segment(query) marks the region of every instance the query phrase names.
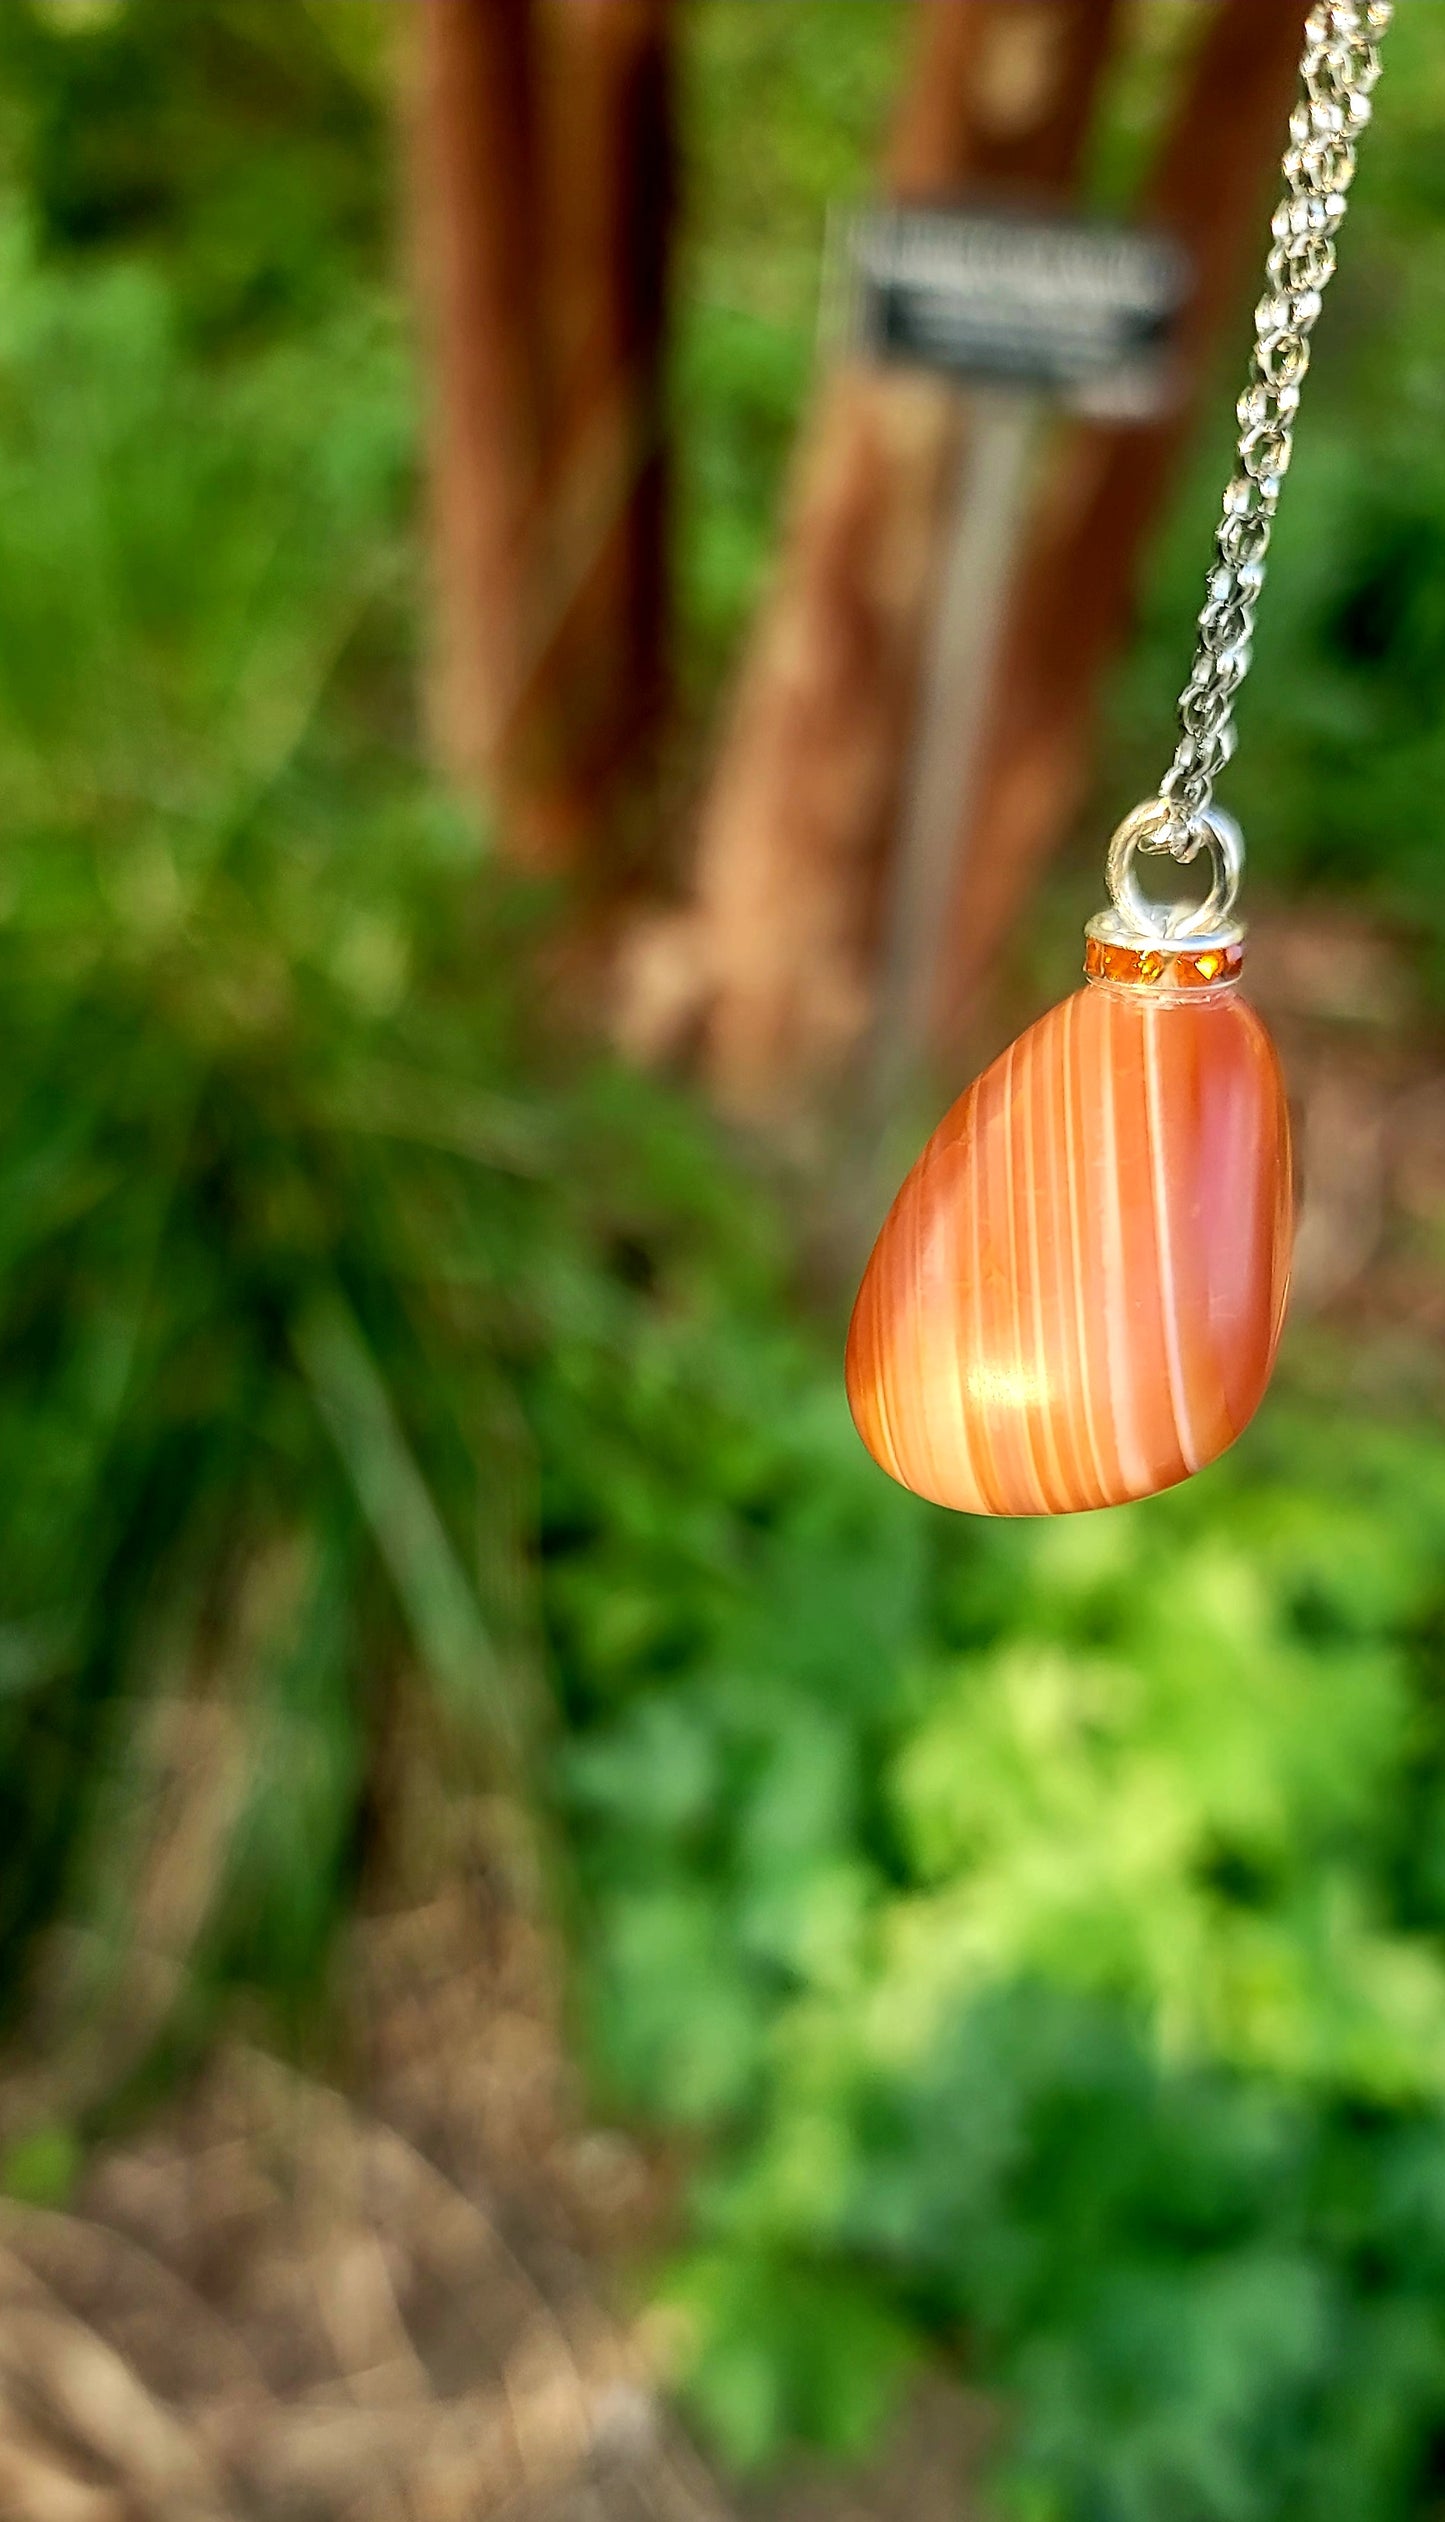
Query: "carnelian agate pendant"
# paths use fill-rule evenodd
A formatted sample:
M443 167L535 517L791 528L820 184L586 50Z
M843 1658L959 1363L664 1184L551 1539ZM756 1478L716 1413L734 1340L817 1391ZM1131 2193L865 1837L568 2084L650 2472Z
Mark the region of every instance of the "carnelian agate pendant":
M1060 1514L1142 1498L1176 1484L1223 1453L1250 1421L1269 1382L1286 1304L1293 1216L1288 1116L1277 1055L1263 1021L1237 993L1240 947L1101 945L1091 934L1087 986L1033 1025L952 1107L903 1185L875 1246L854 1310L846 1355L849 1401L861 1437L879 1464L905 1487L946 1507L995 1516Z

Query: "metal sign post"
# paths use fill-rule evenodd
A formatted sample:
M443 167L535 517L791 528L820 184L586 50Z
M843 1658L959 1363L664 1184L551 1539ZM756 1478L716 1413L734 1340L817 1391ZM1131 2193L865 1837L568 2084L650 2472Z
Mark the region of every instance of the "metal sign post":
M973 399L969 428L953 488L942 579L925 663L914 744L904 794L872 1030L868 1101L879 1128L885 1127L926 1048L938 960L956 882L959 833L968 830L982 765L993 674L1027 511L1028 467L1040 408L1037 396L982 388Z
M943 938L958 873L957 848L975 800L1006 609L1026 517L1030 457L1040 418L1053 406L1100 419L1148 420L1168 404L1171 331L1187 287L1183 252L1163 236L1078 221L1026 218L973 209L869 210L854 221L845 241L843 282L852 347L884 364L920 367L956 380L970 406L904 799L868 1069L866 1134L875 1147L925 1049Z

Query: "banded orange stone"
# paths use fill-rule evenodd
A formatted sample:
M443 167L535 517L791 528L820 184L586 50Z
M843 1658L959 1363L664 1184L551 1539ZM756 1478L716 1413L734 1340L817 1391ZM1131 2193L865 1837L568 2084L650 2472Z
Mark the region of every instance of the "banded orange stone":
M907 1488L946 1507L995 1516L1058 1514L1116 1504L1169 1488L1218 1457L1249 1424L1269 1382L1286 1306L1293 1221L1288 1114L1277 1055L1262 1019L1232 988L1201 993L1092 984L1039 1020L963 1094L930 1139L886 1219L860 1289L848 1339L847 1386L857 1430L881 1467Z

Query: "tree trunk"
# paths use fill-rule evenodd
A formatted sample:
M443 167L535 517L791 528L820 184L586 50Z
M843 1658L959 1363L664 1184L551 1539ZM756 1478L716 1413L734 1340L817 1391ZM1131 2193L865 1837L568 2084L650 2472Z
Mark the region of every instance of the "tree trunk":
M721 1101L733 1112L763 1118L838 1066L868 1019L873 938L913 716L921 647L934 590L939 518L957 455L960 400L945 382L843 364L824 379L797 458L777 579L760 615L701 822L695 911L646 936L633 975L630 1038L639 1049L658 1049L701 1009L704 1067ZM946 195L974 177L1015 198L1057 199L1071 180L1108 45L1112 0L932 0L918 11L915 61L886 159L889 188L902 199Z
M573 774L594 809L594 848L581 874L589 892L607 894L647 851L647 771L668 692L667 482L663 373L668 255L675 187L672 138L669 0L552 0L544 11L551 217L549 304L553 328L559 422L547 487L556 529L548 558L557 679L566 691Z
M522 865L577 871L592 890L612 882L623 798L659 707L665 639L664 459L660 412L667 244L673 192L666 0L421 0L413 168L419 278L431 336L434 416L432 482L439 643L431 692L437 746L450 773L496 806L499 844Z

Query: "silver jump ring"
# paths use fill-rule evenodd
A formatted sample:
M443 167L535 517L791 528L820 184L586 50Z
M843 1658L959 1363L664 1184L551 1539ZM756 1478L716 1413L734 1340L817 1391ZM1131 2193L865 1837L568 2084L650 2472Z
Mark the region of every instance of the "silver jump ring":
M1197 820L1191 858L1201 849L1208 852L1211 875L1210 889L1202 902L1163 904L1150 900L1140 886L1134 860L1141 849L1162 855L1169 848L1162 836L1176 819L1168 800L1155 797L1135 809L1120 825L1110 845L1107 863L1108 888L1120 922L1130 934L1146 941L1212 939L1231 926L1243 871L1244 847L1241 829L1232 817L1211 803Z

